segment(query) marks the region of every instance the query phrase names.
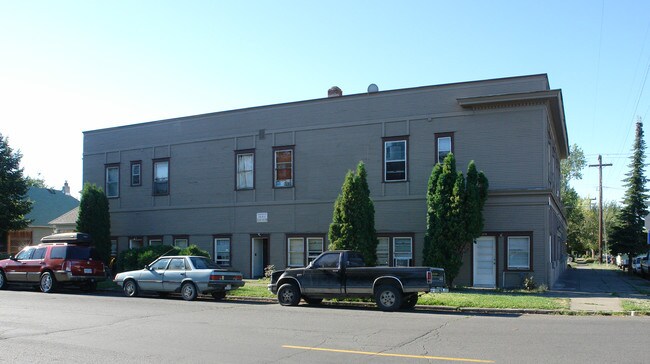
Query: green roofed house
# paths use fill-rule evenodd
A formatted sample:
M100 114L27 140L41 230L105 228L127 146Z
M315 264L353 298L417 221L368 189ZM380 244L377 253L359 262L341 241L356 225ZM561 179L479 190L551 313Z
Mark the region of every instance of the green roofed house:
M56 232L51 222L79 206L79 201L70 195L70 190L67 181L62 190L58 190L46 188L31 187L27 194L28 198L33 202L32 211L25 217L32 221L26 229L18 231L11 231L8 233L7 240L0 251L10 254L16 254L24 245L38 244L41 238Z

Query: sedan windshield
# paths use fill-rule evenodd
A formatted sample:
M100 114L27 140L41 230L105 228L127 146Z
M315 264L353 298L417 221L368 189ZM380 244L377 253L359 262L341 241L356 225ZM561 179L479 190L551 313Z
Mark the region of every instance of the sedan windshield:
M201 257L191 257L190 259L195 269L210 269L219 268L219 267L216 263L211 260L207 258Z

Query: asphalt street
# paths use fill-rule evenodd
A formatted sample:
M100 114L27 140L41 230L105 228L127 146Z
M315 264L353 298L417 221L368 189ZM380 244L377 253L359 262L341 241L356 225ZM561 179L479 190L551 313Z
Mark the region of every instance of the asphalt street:
M26 290L2 290L0 294L0 363L46 363L55 362L78 363L185 363L418 363L422 362L575 363L647 362L647 348L642 333L648 333L650 317L446 314L426 312L406 312L386 313L373 308L325 307L283 307L277 304L246 302L219 302L209 299L187 302L178 298L128 297L100 294L83 294L73 291L49 294Z

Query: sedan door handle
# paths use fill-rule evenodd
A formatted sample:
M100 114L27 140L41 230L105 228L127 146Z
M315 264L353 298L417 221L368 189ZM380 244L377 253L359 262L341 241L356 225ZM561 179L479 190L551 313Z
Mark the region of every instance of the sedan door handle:
M183 273L180 273L181 276L185 276L187 274Z

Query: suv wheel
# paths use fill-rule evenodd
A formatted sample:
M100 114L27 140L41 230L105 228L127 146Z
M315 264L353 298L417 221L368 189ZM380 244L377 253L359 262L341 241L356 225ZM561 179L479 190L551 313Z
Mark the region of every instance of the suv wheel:
M45 293L50 293L54 292L57 287L57 283L55 278L51 272L45 272L41 275L40 280L40 290Z
M6 280L6 278L3 271L0 271L0 290L3 289L5 289L7 285Z
M195 285L191 282L185 282L181 287L181 294L183 299L189 301L196 299L197 295L197 291Z

